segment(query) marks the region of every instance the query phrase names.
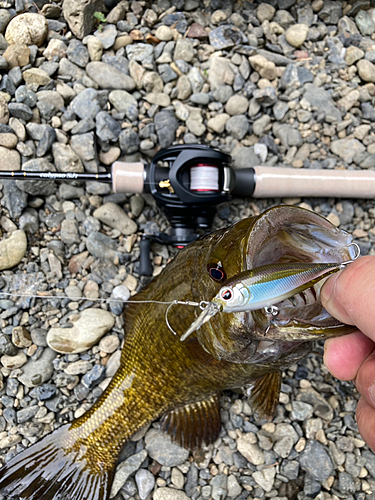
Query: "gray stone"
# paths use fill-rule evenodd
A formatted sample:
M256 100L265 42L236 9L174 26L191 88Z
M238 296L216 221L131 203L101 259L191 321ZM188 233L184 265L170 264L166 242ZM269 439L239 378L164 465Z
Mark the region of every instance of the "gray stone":
M327 25L331 24L332 25L337 25L339 20L342 16L342 3L338 0L324 0L323 8L318 13L319 18L323 20Z
M225 111L230 115L240 115L246 113L247 109L248 109L249 103L246 97L238 95L232 95L228 100L225 107Z
M100 88L107 89L113 89L130 91L134 90L136 85L134 80L130 76L125 74L117 69L111 65L98 61L93 61L88 64L86 68L87 74L98 84Z
M85 77L86 75L85 71L81 68L64 57L64 58L60 59L59 66L58 74L64 76L69 76L73 78L74 80L78 80Z
M17 180L16 183L19 189L31 195L36 196L41 195L46 196L50 195L56 191L56 185L54 181L36 180ZM48 171L55 172L56 170L55 166L47 160L43 158L37 159L32 159L24 163L21 170L27 171L48 172Z
M372 18L366 11L362 10L360 10L357 14L355 18L355 21L358 27L358 28L363 36L371 36L374 32L375 28L375 24L373 19Z
M270 86L263 88L254 90L253 95L254 99L260 104L265 107L269 107L276 103L277 99L276 91L275 91L274 87Z
M225 474L221 473L213 477L210 482L211 490L211 495L213 500L221 500L225 498L227 494L227 484L228 478Z
M90 133L78 134L74 135L71 139L70 145L72 149L79 157L83 162L88 162L96 159L95 136L93 132L88 132Z
M134 153L138 150L140 142L139 135L135 131L135 130L131 128L127 128L122 131L119 136L119 144L121 149L124 154L130 154Z
M98 98L98 93L95 89L89 88L84 90L75 97L72 101L70 105L71 110L81 119L94 119L100 111L101 109Z
M235 168L244 168L256 166L260 163L258 156L254 152L253 148L249 147L242 147L237 149L233 154L233 159Z
M31 108L32 108L36 105L37 99L36 93L34 92L30 89L23 85L22 85L17 88L17 89L15 93L15 97L17 102L25 104Z
M172 442L170 436L156 429L150 429L145 436L145 446L147 451L151 458L163 465L170 467L181 465L189 457L189 451Z
M115 26L112 24L108 24L104 26L103 26L101 30L96 30L94 34L102 43L105 50L108 49L114 45L116 38L117 34L117 30Z
M72 149L69 145L58 143L54 143L52 147L52 151L56 167L59 172L83 172L84 170L81 160Z
M243 32L237 27L229 24L220 26L212 30L209 34L210 45L212 45L216 50L220 50L230 48L237 45L244 44L248 43L247 39Z
M85 68L89 61L90 60L88 51L84 44L78 40L74 39L70 41L69 46L66 52L68 59L73 63L77 65L82 68Z
M54 371L53 365L52 363L58 353L46 347L43 351L41 356L37 360L29 359L26 364L22 368L22 374L18 378L21 383L27 387L32 388L42 384L48 381L52 375Z
M314 108L316 108L319 113L325 113L325 121L330 123L337 122L341 122L341 113L336 107L333 101L331 95L327 91L320 87L316 87L314 84L308 83L305 85L306 91L303 98Z
M3 195L2 204L6 207L9 212L11 217L15 219L20 217L23 211L27 205L27 194L19 189L16 185L15 181L3 181ZM7 163L6 167L7 171L10 167ZM0 159L1 157L1 147L0 149ZM20 170L20 164L17 169Z
M30 107L25 104L21 103L14 103L12 102L8 104L8 108L10 113L12 117L18 118L26 121L30 120L33 116L32 109L31 111Z
M155 115L154 119L155 127L161 149L167 147L171 145L175 139L175 134L178 128L178 124L174 114L169 111L165 110L160 112Z
M245 115L237 115L239 116L234 116L229 119L226 123L226 128L227 132L233 136L236 140L242 140L249 131L249 122Z
M117 141L119 136L121 132L121 126L117 121L113 119L111 115L105 111L102 111L97 114L96 119L96 134L103 142L110 141L114 142Z
M182 60L186 62L190 62L193 60L194 56L194 49L192 43L189 39L178 39L175 46L174 55L174 60Z
M114 107L115 107L118 112L123 113L132 121L136 120L138 116L138 105L137 101L134 96L127 92L123 90L115 90L109 93L109 100Z
M71 31L77 38L81 39L92 31L95 22L95 18L94 16L95 12L103 12L104 8L104 4L103 0L85 0L81 1L73 0L64 0L63 5L63 15L68 24Z
M214 99L219 102L225 104L228 100L233 94L233 90L231 86L229 85L220 85L214 90L212 94Z
M99 232L95 232L90 234L87 239L86 244L87 248L91 255L102 260L108 259L113 261L118 255L116 251L117 246L116 242L109 237Z
M78 232L78 227L76 221L71 219L66 219L61 222L61 232L60 230L61 239L65 244L69 246L80 242L80 240Z
M331 142L331 151L342 159L349 164L353 162L355 155L365 152L365 148L361 142L356 139L339 139Z
M261 471L257 471L253 473L253 477L256 482L264 491L269 492L272 490L276 473L276 471L275 467L269 467L271 468L266 468Z
M18 351L16 348L12 343L9 336L2 333L0 333L0 354L2 355L4 354L10 356L14 356L16 355ZM13 305L12 301L11 304Z
M42 136L38 145L36 153L38 157L43 157L51 148L53 144L56 140L56 133L54 128L49 126L46 126Z
M286 124L281 124L275 123L273 127L273 131L275 136L281 140L282 145L286 148L293 146L300 146L302 143L302 138L300 133L298 129L295 129L290 126Z
M125 235L129 235L135 233L137 230L137 224L132 220L120 206L115 203L109 202L96 209L93 215L102 222L107 225L120 231Z
M6 27L11 19L11 16L8 10L4 9L0 9L0 33L4 33Z
M325 481L333 473L333 465L331 459L323 445L316 441L313 440L308 442L304 450L300 456L300 464L302 468L310 474L313 479L319 482Z
M305 403L301 401L293 401L292 404L292 408L291 417L294 421L295 420L303 421L312 417L313 413L313 406L307 403Z
M154 69L154 50L152 45L141 43L134 45L130 45L126 46L126 51L129 61L135 61L141 63L144 68L149 69Z
M126 460L118 465L114 478L111 489L110 498L112 498L117 495L117 494L131 475L138 470L144 461L147 457L147 454L145 450L141 450L140 452L127 458Z
M161 487L157 489L156 490L153 495L153 500L190 500L188 496L182 491L174 488L168 487Z
M135 479L138 489L138 493L141 500L146 500L146 499L153 489L155 485L155 477L151 472L146 469L140 469L136 472Z

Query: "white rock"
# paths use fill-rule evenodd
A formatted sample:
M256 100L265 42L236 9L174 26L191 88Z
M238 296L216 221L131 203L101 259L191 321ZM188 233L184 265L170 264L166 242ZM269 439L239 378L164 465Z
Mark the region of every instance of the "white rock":
M248 433L240 436L237 441L237 448L240 453L251 463L255 465L260 465L264 464L265 460L263 451L258 447L258 445L253 442L254 440L252 434Z
M86 351L99 341L100 338L114 326L115 321L111 313L102 309L96 308L90 308L84 310L78 314L71 316L69 319L73 326L72 328L51 328L47 335L47 342L49 346L56 351L62 353L78 353Z
M0 241L0 270L9 269L20 263L26 252L27 248L27 240L25 232L21 230L17 230L12 233L8 238Z
M17 44L34 45L41 46L46 37L48 32L48 24L46 19L43 15L32 13L24 13L13 18L8 25L6 30L5 37L9 44Z
M189 500L189 497L183 491L172 488L166 487L161 487L163 488L159 488L154 492L153 496L153 500Z
M254 479L264 491L269 492L271 491L273 486L276 473L276 471L275 467L271 467L273 468L267 468L261 471L258 471L254 472L253 477Z
M296 24L290 27L289 27L285 34L286 39L288 43L294 47L299 48L305 41L307 37L308 31L308 26L304 24Z
M27 360L27 358L23 351L20 351L14 356L3 355L1 358L1 364L6 368L11 370L19 368L26 364Z

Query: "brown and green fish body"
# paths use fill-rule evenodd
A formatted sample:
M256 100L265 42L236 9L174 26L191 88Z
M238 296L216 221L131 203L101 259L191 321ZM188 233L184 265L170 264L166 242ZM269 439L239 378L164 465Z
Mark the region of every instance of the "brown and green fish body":
M275 320L260 311L231 314L219 313L184 342L179 339L199 314L197 308L181 305L171 306L168 316L170 326L180 335L174 336L166 322L166 305L150 302L131 305L125 308L126 336L119 369L106 390L94 406L79 419L58 429L15 457L0 470L0 495L9 500L13 497L23 500L108 500L115 467L122 445L139 429L162 415L162 427L184 446L192 448L215 441L220 430L219 395L221 390L238 388L252 384L251 401L255 410L266 416L271 416L278 402L282 370L309 352L312 340L349 332L353 329L339 323L324 312L319 300L319 290L314 290L302 298L277 304L281 312ZM186 247L146 289L134 298L140 301L194 301L209 300L221 286L219 281L209 270L220 267L223 277L231 277L247 269L276 262L338 262L350 259L350 237L316 214L293 207L276 207L255 218L243 220L225 230L218 231Z

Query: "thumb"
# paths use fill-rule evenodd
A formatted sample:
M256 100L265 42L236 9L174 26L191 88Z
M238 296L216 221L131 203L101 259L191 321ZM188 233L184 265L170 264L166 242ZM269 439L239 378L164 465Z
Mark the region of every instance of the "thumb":
M367 256L357 260L345 268L344 270L329 278L322 288L321 293L322 304L330 314L342 322L351 325L356 325L361 331L374 340L375 340L375 332L373 316L375 309L375 257Z

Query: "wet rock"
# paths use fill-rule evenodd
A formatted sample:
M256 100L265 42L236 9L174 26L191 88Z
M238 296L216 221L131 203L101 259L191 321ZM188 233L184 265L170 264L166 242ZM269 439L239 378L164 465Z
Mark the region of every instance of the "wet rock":
M70 317L69 321L73 324L73 328L51 328L47 335L47 342L50 348L61 353L77 353L84 352L97 343L99 339L113 327L114 323L114 318L109 312L101 309L94 308L90 308Z

